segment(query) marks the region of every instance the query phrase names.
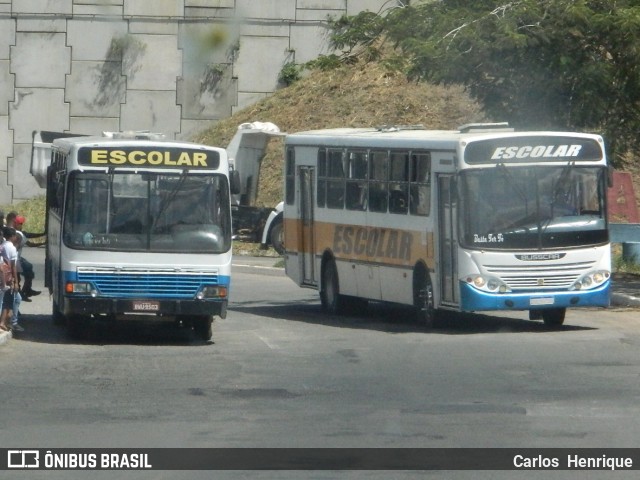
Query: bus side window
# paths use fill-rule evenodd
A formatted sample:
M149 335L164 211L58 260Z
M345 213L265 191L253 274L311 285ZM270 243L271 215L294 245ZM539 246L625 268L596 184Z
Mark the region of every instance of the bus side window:
M326 207L326 188L327 166L327 155L325 149L321 148L318 152L317 161L318 168L317 181L317 192L316 196L317 200L317 207Z
M339 209L344 209L345 193L345 171L343 150L334 149L328 151L327 178L327 192L326 203L328 208Z
M52 155L52 160L50 165L47 170L47 185L48 207L60 216L64 200L64 177L62 173L64 170L64 160L62 154L55 152Z
M406 214L407 212L408 204L406 190L406 186L401 186L396 184L392 184L391 189L389 193L389 211L392 213Z
M347 155L348 163L346 190L346 201L347 209L352 210L366 210L368 198L367 197L367 155L366 151L349 151Z
M410 195L410 213L413 215L428 216L430 212L430 195L431 191L430 187L431 179L431 158L429 153L423 154L412 154L411 159L411 172Z
M408 202L409 158L408 152L392 152L390 159L390 171L389 198L389 210L391 213L406 214L408 211Z
M386 213L388 206L388 151L371 151L369 154L369 198L368 203L369 211L374 212L381 212Z
M287 205L293 205L295 201L295 152L293 148L289 148L286 153L285 190L286 201Z

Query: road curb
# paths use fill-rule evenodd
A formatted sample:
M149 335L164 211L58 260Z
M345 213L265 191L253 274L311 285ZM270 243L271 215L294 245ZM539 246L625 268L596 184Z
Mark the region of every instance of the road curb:
M232 268L237 271L246 272L257 274L275 276L285 276L285 272L283 268L277 267L273 267L258 265L242 262L235 262L232 264Z
M282 261L282 257L243 255L234 255L232 262L232 269L239 272L256 274L274 276L285 276L285 270L283 266L275 266L277 263Z
M625 294L615 293L611 293L611 305L614 306L639 307L640 307L640 298L633 296Z

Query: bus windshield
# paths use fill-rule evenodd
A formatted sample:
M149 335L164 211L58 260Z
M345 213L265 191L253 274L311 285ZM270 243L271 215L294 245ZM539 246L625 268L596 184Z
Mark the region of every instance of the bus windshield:
M499 163L495 168L462 171L460 178L461 224L461 243L464 247L478 249L532 249L565 248L606 243L608 239L605 211L605 170L600 167L577 167L572 164L561 166L533 166L507 167Z
M231 227L228 180L222 175L117 172L111 173L76 172L69 177L66 214L64 219L63 238L66 245L75 249L168 252L221 253L227 252L231 246Z

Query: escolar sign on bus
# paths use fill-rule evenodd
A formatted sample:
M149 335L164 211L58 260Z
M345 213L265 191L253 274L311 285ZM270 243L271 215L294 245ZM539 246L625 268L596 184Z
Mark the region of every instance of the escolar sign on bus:
M464 161L468 164L482 164L502 162L514 163L523 162L564 162L569 161L573 162L598 161L603 159L602 148L595 139L591 138L556 136L515 136L493 139L486 139L469 142L464 153Z
M196 149L173 148L147 147L134 146L136 147L92 148L81 148L78 152L78 164L90 166L153 167L170 168L217 169L220 162L218 152Z

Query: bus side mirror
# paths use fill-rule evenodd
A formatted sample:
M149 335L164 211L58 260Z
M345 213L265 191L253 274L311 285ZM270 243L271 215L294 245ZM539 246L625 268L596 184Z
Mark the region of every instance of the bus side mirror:
M231 170L230 173L229 177L230 181L230 186L231 194L236 195L241 193L241 181L239 172L236 170Z

